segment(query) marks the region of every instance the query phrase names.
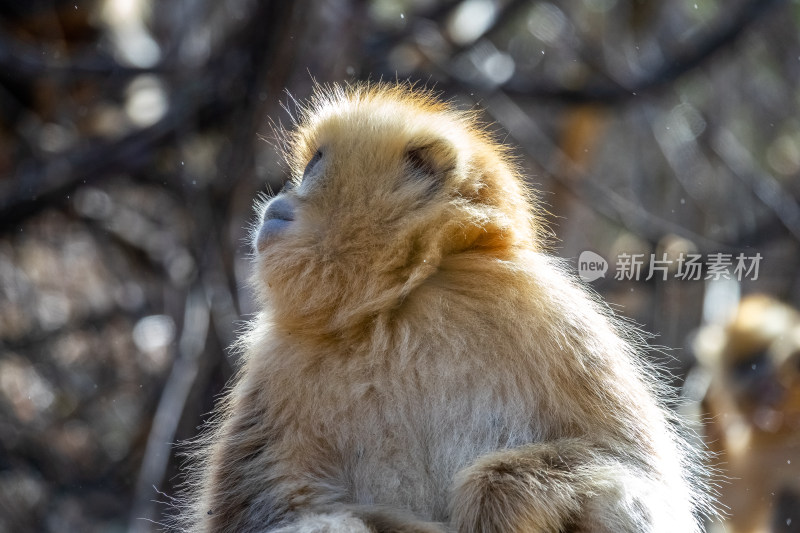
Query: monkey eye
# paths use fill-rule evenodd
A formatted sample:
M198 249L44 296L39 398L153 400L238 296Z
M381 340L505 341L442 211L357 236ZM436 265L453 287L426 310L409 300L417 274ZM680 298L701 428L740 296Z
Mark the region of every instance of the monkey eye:
M295 183L290 180L287 180L283 185L280 190L278 194L284 193L288 192L292 190L296 187Z
M303 175L304 179L314 168L322 157L323 155L321 150L317 150L314 155L311 159L306 166Z
M436 175L436 169L430 158L426 157L426 153L427 147L409 149L406 153L406 159L411 168L425 175Z

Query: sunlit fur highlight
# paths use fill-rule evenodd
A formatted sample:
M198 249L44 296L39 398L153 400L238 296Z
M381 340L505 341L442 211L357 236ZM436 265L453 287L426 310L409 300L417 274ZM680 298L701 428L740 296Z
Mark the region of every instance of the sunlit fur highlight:
M217 407L215 419L197 446L179 529L195 532L413 532L699 532L697 517L709 508L693 452L675 430L671 415L661 405L654 375L643 365L635 334L567 273L559 261L543 252L539 211L507 149L490 136L474 114L463 111L405 83L318 87L282 140L293 189L280 195L298 206L291 227L255 253L254 288L262 309L241 341L243 363L235 381ZM303 169L319 149L322 153L320 177L303 182Z

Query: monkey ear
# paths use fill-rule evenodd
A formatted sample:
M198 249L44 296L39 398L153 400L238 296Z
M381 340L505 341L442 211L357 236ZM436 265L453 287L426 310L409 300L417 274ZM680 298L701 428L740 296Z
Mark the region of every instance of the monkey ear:
M457 162L457 152L454 146L448 141L440 139L429 141L412 143L407 147L406 154L406 161L412 171L427 176L438 177L443 176L455 169Z

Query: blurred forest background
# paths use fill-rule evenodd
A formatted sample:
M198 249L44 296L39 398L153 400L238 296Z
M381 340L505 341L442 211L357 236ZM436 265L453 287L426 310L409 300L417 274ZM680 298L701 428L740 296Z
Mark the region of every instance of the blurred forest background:
M271 123L289 123L295 101L309 96L313 82L410 79L437 90L463 108L478 108L500 137L512 145L549 211L554 253L576 263L581 252L591 250L609 261L608 273L591 284L622 313L657 335L653 342L674 349L654 357L669 366L685 398L684 413L706 423L697 426L719 456L717 466L730 480L719 489L730 514L727 531L797 531L800 526L800 322L794 309L800 302L800 2L787 0L302 0L293 2L273 0L0 0L0 533L156 531L179 480L175 443L193 437L237 363L228 348L253 307L247 285L253 198L286 178L280 159L271 143ZM712 276L711 255L761 257L758 274ZM678 279L679 257L701 255L700 280ZM641 276L614 276L624 253L644 257ZM665 269L646 279L651 264Z

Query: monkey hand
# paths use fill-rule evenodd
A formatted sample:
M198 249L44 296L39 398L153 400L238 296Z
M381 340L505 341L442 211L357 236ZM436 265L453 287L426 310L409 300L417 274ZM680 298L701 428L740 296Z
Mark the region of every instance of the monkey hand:
M628 466L584 439L566 438L490 453L456 474L452 514L453 524L459 533L475 532L530 533L573 530L609 533L632 533L652 529L654 517L647 503L635 495L650 492L647 480L647 476L638 474Z

